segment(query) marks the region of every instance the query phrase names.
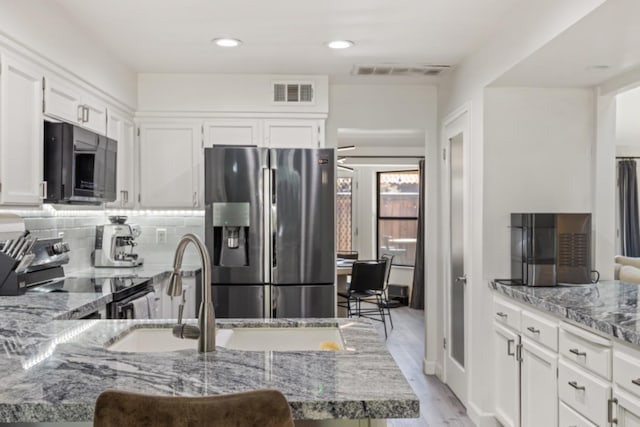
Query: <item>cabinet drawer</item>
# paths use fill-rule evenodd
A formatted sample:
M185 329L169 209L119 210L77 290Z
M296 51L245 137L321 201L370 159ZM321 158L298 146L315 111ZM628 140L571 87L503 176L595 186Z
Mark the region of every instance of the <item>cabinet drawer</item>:
M559 363L558 390L560 400L597 425L603 426L607 424L608 406L608 399L610 398L611 388L609 383L561 359Z
M621 388L627 391L636 397L640 397L640 359L630 354L624 353L616 350L613 355L613 379L615 384Z
M586 419L564 403L560 401L559 408L559 427L598 427Z
M567 331L564 326L560 329L559 342L559 353L564 357L607 379L611 380L611 343L607 340L574 327Z
M517 306L508 302L498 298L494 298L494 310L493 315L495 320L500 323L504 324L518 331L520 330L520 317L521 309Z
M557 351L558 347L558 328L557 323L550 321L527 311L522 311L521 318L521 326L523 335L546 346L551 349Z

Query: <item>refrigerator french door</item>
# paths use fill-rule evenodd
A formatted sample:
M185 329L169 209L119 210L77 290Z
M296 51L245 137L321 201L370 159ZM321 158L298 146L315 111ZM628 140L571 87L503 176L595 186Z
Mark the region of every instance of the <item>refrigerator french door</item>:
M211 256L213 301L217 317L227 318L298 317L333 317L335 304L334 276L335 264L335 169L333 149L274 149L232 146L215 146L205 150L205 241Z

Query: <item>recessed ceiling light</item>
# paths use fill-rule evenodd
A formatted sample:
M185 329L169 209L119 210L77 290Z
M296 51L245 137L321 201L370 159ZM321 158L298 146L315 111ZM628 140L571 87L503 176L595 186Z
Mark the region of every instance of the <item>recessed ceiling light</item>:
M327 44L328 47L334 49L345 49L354 46L354 42L347 40L335 40L328 43Z
M242 44L242 41L238 39L230 38L216 38L212 40L217 46L224 47L236 47Z

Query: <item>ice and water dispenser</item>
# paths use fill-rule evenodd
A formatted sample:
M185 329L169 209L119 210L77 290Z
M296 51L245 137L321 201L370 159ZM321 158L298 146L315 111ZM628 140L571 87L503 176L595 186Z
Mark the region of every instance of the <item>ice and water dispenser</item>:
M213 266L249 266L249 252L248 241L250 222L250 203L212 203L212 212L213 238L214 245L212 258L213 257Z

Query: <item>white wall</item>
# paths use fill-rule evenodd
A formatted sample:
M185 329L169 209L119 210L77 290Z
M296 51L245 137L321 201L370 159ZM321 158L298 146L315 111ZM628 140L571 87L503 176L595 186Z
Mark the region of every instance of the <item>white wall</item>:
M640 87L618 94L616 98L616 146L629 147L628 149L623 148L619 151L619 155L640 155Z
M486 279L510 277L510 212L591 212L592 194L590 183L592 174L592 151L595 141L595 111L593 90L587 89L496 88L485 89L484 104L484 186L483 216L484 220L483 261L483 274Z
M138 112L221 112L244 113L314 113L326 115L328 108L328 77L317 75L276 75L254 74L183 74L161 73L140 73L138 77ZM279 80L290 81L312 81L315 85L315 102L311 105L275 105L272 101L272 83Z
M485 116L484 89L500 76L560 34L604 2L606 0L568 0L560 2L553 0L542 0L534 2L524 2L514 9L502 19L502 27L496 29L494 36L478 49L475 54L461 63L446 77L440 90L439 109L441 123L453 112L464 107L469 109L469 138L471 163L469 167L471 186L470 203L471 217L469 250L471 255L470 270L466 272L468 277L468 350L470 354L468 372L468 396L467 409L472 420L479 425L496 425L493 416L493 396L486 386L492 383L492 349L485 344L491 335L491 307L492 295L486 285L494 271L484 272L485 258L498 259L490 247L487 252L484 243L485 231L484 224L494 223L495 219L483 217L493 212L485 212L484 179L497 171L485 169L485 145L484 122ZM444 325L442 309L442 289L443 265L439 265L436 280L428 280L426 289L427 313L436 312L438 322L427 322L427 364L435 362L437 371L443 364L443 353L440 346ZM593 181L589 178L584 185L591 187ZM442 232L437 236L440 241L446 237Z
M124 104L129 109L136 109L136 76L134 71L117 59L113 53L101 47L99 42L91 36L90 31L71 19L55 2L44 0L19 1L15 0L1 0L0 5L0 35L44 57L74 74ZM113 30L117 31L116 23Z

